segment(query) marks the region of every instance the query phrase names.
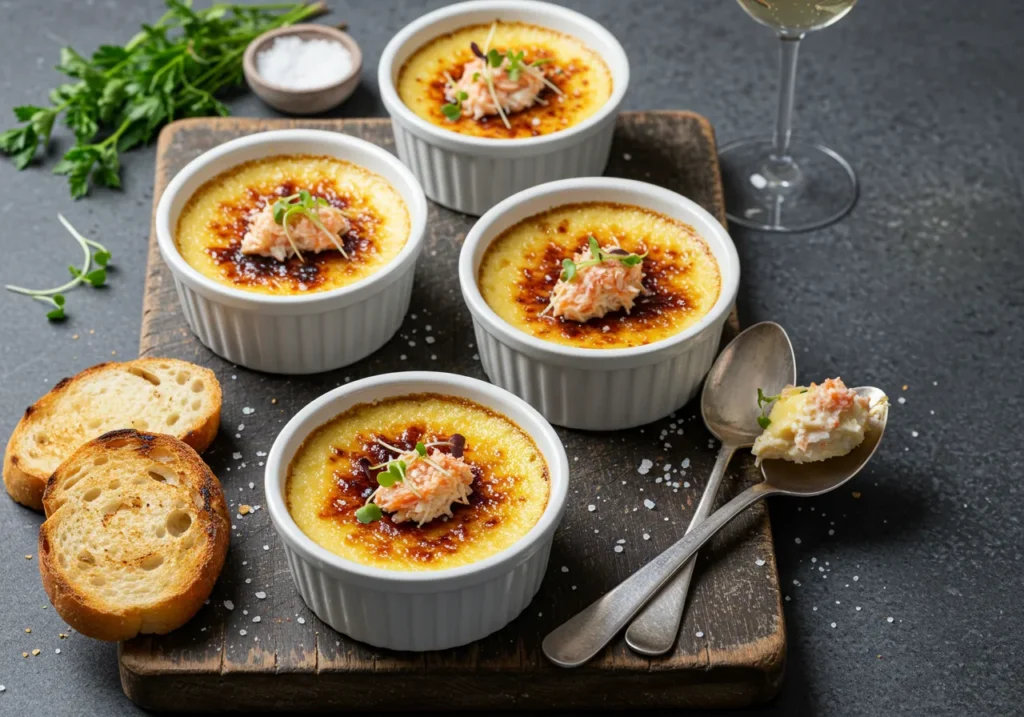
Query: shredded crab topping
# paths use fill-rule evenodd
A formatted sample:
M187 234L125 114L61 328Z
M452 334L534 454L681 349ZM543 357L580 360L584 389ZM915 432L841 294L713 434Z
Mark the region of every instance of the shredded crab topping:
M580 266L594 260L593 251L588 247L574 254L573 261L578 268L570 279L560 278L553 288L549 305L545 311L555 316L578 322L585 322L591 319L604 317L607 313L622 309L628 314L632 309L636 298L644 291L642 283L644 276L643 265L639 262L631 266L611 257L592 265ZM601 249L602 253L615 256L627 253L617 246L611 245Z
M512 129L507 115L525 110L536 104L547 104L539 95L546 86L559 96L564 94L559 87L548 79L538 65L549 62L549 57L526 63L523 51L516 52L509 50L504 54L490 47L497 27L497 21L491 27L482 50L473 42L470 47L476 57L464 65L460 79L456 80L446 73L445 97L448 103L441 109L451 122L466 116L478 121L488 116L498 115L506 127Z
M322 203L314 209L322 226L317 225L306 216L289 217L287 227L275 221L273 204L269 203L254 216L242 241L241 250L243 254L272 257L278 261L284 261L293 256L301 256L302 252L342 251L340 238L351 230L351 224L340 209Z
M468 504L472 490L470 486L474 478L471 467L461 458L457 458L433 448L428 456L413 461L406 471L404 480L387 487L378 487L372 499L382 510L392 514L391 518L394 523L413 521L421 526L439 517L453 515L451 507L455 503Z
M506 116L529 108L537 103L538 97L545 84L540 74L522 70L514 81L508 74L509 59L505 58L499 68L489 68L485 60L475 58L464 65L461 79L447 83L446 98L451 103L461 102L461 115L476 120L499 114L499 107ZM491 84L487 83L489 71Z

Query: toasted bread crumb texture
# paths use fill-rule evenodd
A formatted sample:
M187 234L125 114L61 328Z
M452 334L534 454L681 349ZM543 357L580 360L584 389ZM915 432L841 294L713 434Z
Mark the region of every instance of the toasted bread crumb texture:
M15 499L37 509L45 482L58 465L84 443L109 431L128 428L165 433L184 440L197 450L204 450L214 438L219 424L221 390L214 374L209 370L187 362L172 359L154 358L120 363L106 363L87 369L73 378L63 380L49 393L28 409L12 435L5 458L4 477L8 490Z
M220 483L191 447L169 436L138 433L132 429L108 433L77 450L49 479L43 499L47 518L40 530L40 568L47 593L60 615L81 633L101 639L127 639L141 633L165 633L188 621L208 596L224 563L229 537L229 521Z

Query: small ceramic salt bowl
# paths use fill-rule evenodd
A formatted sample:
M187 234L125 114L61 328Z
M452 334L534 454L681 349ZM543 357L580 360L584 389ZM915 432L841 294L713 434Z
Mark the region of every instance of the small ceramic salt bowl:
M265 103L285 113L297 115L306 115L320 113L338 106L353 93L360 80L362 61L362 53L357 43L347 33L332 27L314 24L298 24L269 31L255 38L247 47L243 60L243 70L249 86ZM277 39L293 36L306 41L317 39L339 43L351 55L351 67L343 77L328 84L306 89L296 89L272 82L259 73L259 56L270 49Z

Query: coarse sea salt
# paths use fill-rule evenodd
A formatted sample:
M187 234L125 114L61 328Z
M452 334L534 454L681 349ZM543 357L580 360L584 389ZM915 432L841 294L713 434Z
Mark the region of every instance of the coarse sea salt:
M257 55L256 61L258 74L268 83L295 90L306 90L326 87L345 79L353 71L353 58L348 49L338 42L324 39L306 39L293 35L278 37L270 47Z

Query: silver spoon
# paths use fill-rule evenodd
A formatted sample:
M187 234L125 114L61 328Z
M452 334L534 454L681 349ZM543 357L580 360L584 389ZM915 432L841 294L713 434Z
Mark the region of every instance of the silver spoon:
M772 322L763 322L750 327L734 338L715 361L704 384L701 400L701 410L706 427L721 443L713 470L687 530L691 531L712 512L719 488L734 452L738 449L752 446L761 429L756 421L760 413L754 398L761 387L767 395L777 394L785 386L796 382L795 358L789 337L781 326ZM625 632L626 643L635 651L647 655L659 655L669 651L676 641L696 560L694 556L647 605Z
M887 407L879 411L862 443L848 455L815 463L797 464L781 461L764 461L761 467L764 480L735 497L669 548L612 590L546 636L542 644L545 655L554 663L563 667L575 667L581 665L600 651L708 540L738 514L757 501L772 495L803 497L817 496L840 487L852 478L865 466L876 450L884 432L888 412ZM871 387L854 388L859 395L867 396L873 407L885 399L884 391Z

